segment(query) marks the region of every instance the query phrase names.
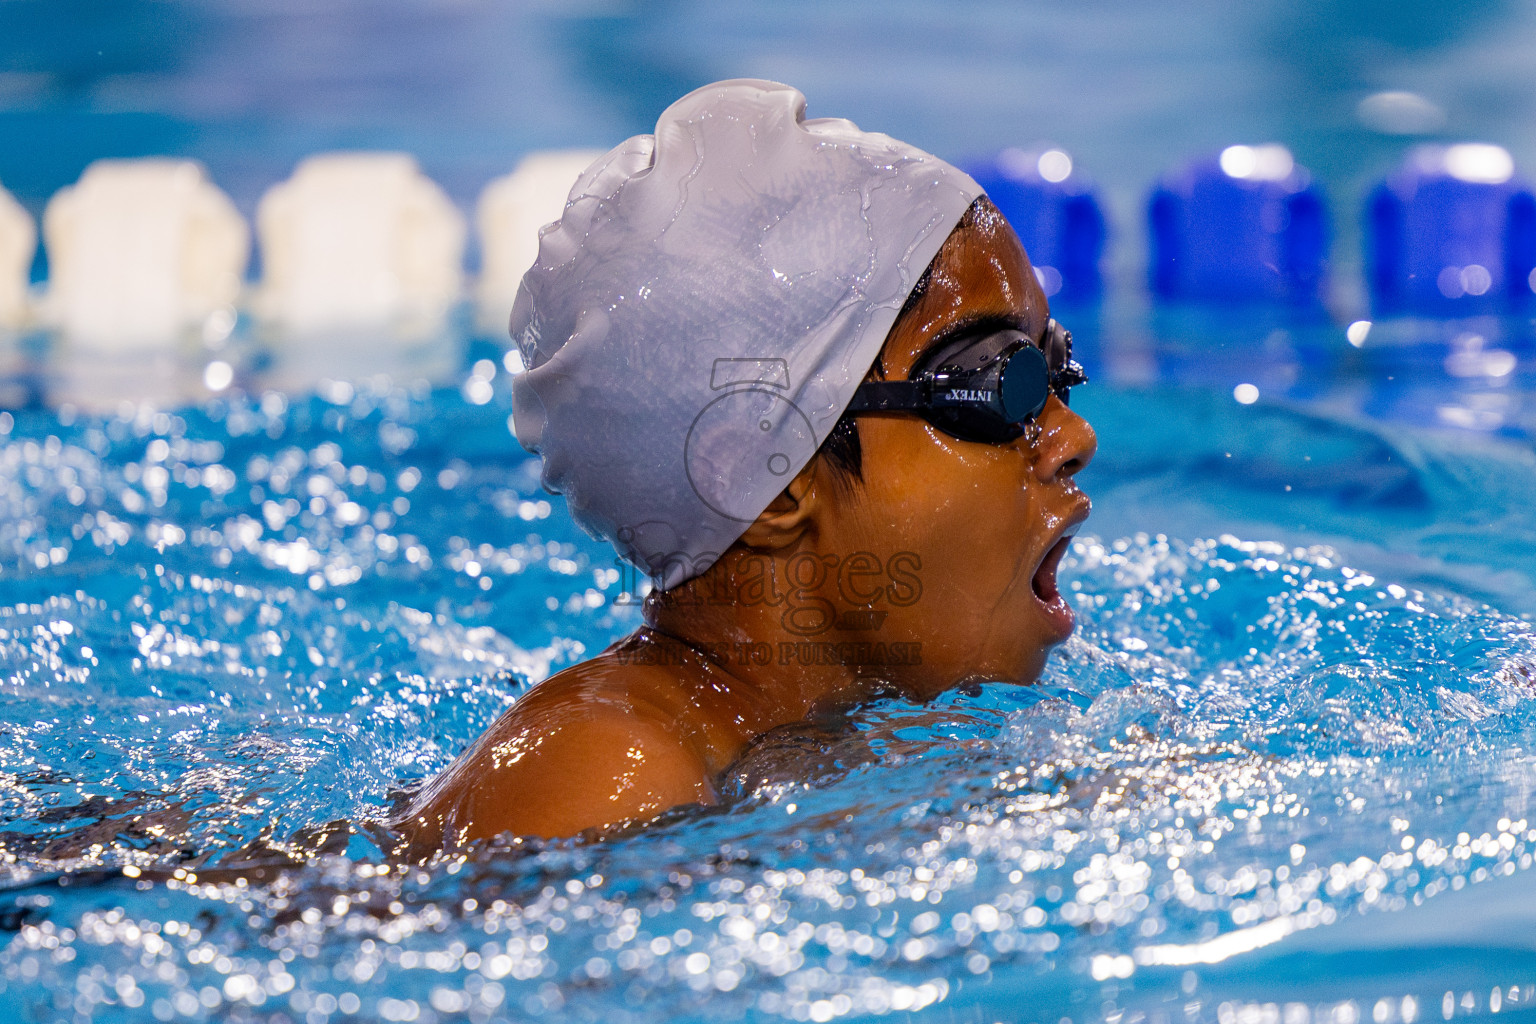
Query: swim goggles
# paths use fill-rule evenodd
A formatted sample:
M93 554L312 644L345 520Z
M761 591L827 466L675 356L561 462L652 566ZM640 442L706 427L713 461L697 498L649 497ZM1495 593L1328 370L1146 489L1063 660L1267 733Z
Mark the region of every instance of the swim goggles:
M951 344L937 346L922 358L906 381L867 381L858 387L846 411L854 413L913 412L949 435L963 440L996 444L1009 442L1023 435L1023 427L1042 411L1052 392L1066 405L1070 388L1089 380L1080 364L1072 359L1072 334L1051 318L1038 345L1023 331L1011 329L964 337Z

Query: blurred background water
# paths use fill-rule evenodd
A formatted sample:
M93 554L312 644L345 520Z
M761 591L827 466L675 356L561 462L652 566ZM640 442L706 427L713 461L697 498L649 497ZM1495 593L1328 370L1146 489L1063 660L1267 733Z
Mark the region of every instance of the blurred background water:
M807 93L811 116L842 116L954 159L1047 140L1063 145L1104 188L1114 213L1118 260L1136 266L1143 195L1152 178L1176 160L1238 142L1282 141L1329 187L1339 210L1341 275L1359 257L1354 216L1367 185L1387 172L1416 138L1472 139L1504 145L1522 166L1536 165L1535 13L1523 4L1372 0L1303 6L1264 0L1233 7L1197 0L1151 5L1109 0L1089 5L1041 2L871 3L855 0L741 5L683 1L494 3L475 0L342 0L327 4L242 0L216 4L167 0L8 0L1 9L0 180L35 212L94 158L178 154L200 160L248 216L261 193L309 153L335 148L399 149L416 154L429 174L466 208L483 184L532 149L608 145L653 127L658 111L688 90L719 78L753 76L787 81ZM1426 100L1424 111L1384 123L1360 103L1381 91L1409 91Z
M100 157L176 156L199 160L245 218L302 157L336 148L408 151L466 215L484 185L536 149L612 146L690 88L726 76L778 77L805 91L812 116L845 116L957 160L1052 142L1099 185L1110 232L1103 299L1062 308L1095 381L1073 400L1101 433L1100 456L1083 478L1097 509L1063 571L1083 627L1035 689L985 685L921 708L889 700L766 742L734 775L738 803L599 844L536 846L405 870L389 863L366 823L460 751L526 687L634 627L613 554L580 533L509 435L506 342L459 308L436 335L403 348L365 333L296 352L238 321L109 363L31 328L0 347L0 1007L19 1020L837 1020L917 1013L932 1020L1383 1024L1522 1013L1536 998L1533 900L1536 613L1536 338L1527 315L1374 316L1363 283L1361 212L1368 190L1419 142L1489 142L1536 168L1536 10L1514 3L863 3L579 3L0 0L0 181L33 216ZM1274 141L1289 147L1333 203L1330 286L1318 308L1154 301L1146 287L1145 198L1159 173L1224 146ZM253 870L280 851L303 863L279 878ZM30 277L51 277L41 246Z

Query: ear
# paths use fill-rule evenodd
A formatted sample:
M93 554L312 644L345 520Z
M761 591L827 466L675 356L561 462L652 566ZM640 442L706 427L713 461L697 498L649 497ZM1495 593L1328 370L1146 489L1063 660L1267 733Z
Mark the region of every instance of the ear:
M815 479L820 458L815 456L773 500L742 535L739 542L751 548L767 551L780 550L791 546L801 539L813 525L819 502Z

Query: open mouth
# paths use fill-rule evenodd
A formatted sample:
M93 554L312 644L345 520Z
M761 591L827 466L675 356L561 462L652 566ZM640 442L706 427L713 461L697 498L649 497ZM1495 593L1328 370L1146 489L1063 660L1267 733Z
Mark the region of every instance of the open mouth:
M1031 581L1032 592L1044 607L1046 612L1062 639L1071 634L1076 619L1059 590L1057 579L1058 568L1074 537L1069 534L1060 538L1045 554Z
M1057 584L1057 570L1062 559L1070 546L1073 536L1069 534L1059 539L1048 551L1042 560L1032 579L1032 588L1036 596L1047 605L1055 603L1061 596Z

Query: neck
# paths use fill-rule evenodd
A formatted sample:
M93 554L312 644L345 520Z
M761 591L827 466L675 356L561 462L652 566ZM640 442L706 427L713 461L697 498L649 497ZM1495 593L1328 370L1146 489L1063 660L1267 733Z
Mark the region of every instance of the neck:
M733 549L702 575L668 591L652 593L645 605L647 628L659 637L698 651L714 682L725 682L746 695L751 720L743 723L754 735L790 722L803 721L813 708L855 704L889 688L892 679L888 666L861 664L852 646L869 639L869 633L850 633L839 624L840 604L822 585L797 587L791 581L816 582L814 555L803 553L763 553Z

